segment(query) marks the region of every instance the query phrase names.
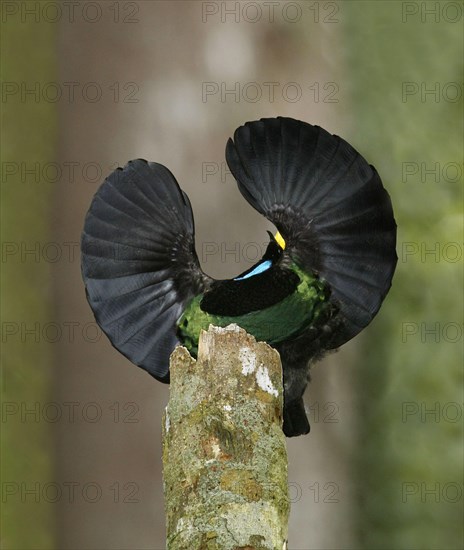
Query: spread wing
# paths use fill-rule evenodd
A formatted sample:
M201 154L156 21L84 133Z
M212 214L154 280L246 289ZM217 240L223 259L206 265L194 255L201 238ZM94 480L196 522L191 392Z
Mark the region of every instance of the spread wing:
M369 165L361 155L343 139L315 126L288 118L271 118L247 123L235 131L233 140L229 139L226 149L227 162L242 194L253 207L274 223L286 241L289 253L302 268L319 274L329 283L332 292L331 296L338 304L344 325L331 343L331 347L338 347L361 331L375 316L390 287L397 260L396 250L396 227L390 199L375 168Z
M200 269L194 245L194 223L190 202L169 170L162 165L138 159L115 171L105 180L94 197L86 217L81 243L82 255L82 271L88 300L97 321L112 343L123 355L161 381L168 381L169 356L177 343L176 323L190 299L204 290L210 280Z

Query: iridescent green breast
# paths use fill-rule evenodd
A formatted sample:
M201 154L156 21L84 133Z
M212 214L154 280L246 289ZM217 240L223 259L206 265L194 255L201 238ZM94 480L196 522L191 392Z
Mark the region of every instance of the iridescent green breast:
M245 280L234 280L221 282L210 292L196 297L190 302L178 323L178 337L191 353L196 354L200 330L207 330L210 324L223 327L235 322L258 340L265 341L272 345L295 337L309 327L321 325L329 317L332 307L328 301L330 290L327 284L316 276L304 272L293 263L290 270L270 270Z

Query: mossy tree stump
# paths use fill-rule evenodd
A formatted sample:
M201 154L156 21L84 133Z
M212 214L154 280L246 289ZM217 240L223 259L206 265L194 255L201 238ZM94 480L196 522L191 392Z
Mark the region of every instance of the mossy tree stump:
M281 427L283 401L282 372L279 354L264 342L258 342L235 324L224 328L210 326L209 331L200 333L198 360L193 359L185 348L177 347L171 356L170 400L163 420L163 451L165 503L167 518L167 549L172 550L286 549L289 510L286 441Z

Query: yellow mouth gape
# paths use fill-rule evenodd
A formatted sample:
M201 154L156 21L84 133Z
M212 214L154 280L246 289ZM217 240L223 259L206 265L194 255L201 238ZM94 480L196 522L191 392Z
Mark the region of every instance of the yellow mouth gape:
M275 239L276 241L282 249L285 249L286 245L285 241L280 233L281 232L277 232L275 236Z

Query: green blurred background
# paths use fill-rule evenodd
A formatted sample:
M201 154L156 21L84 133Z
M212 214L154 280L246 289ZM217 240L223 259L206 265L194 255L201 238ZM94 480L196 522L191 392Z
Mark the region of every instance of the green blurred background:
M216 276L231 276L255 262L256 246L266 241L266 223L245 204L223 166L225 141L239 124L263 116L291 116L317 124L344 137L376 166L391 196L398 226L398 265L393 286L376 320L358 337L317 367L306 401L313 418L310 436L289 441L289 474L292 502L289 549L451 549L463 547L463 316L462 208L463 136L463 4L459 2L350 1L346 2L78 2L71 11L70 2L2 2L1 7L1 170L2 290L1 549L160 549L164 547L160 421L169 391L126 362L95 329L81 283L77 245L86 209L99 183L113 168L140 156L168 165L191 198L197 225L197 249L205 271Z

